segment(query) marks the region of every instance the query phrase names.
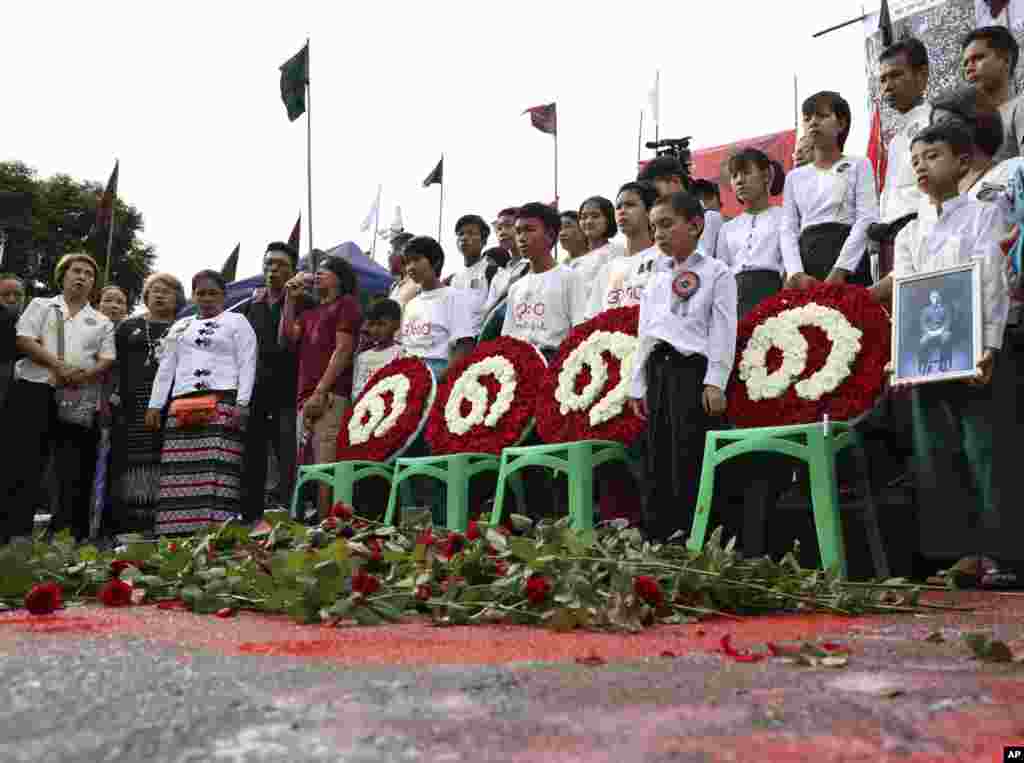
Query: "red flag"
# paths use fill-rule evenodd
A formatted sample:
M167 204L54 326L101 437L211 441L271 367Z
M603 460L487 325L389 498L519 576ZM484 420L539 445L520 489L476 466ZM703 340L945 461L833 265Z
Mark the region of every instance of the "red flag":
M106 188L99 201L96 214L95 228L98 229L107 225L112 220L114 200L116 198L119 172L119 161L115 161L115 166L109 179Z
M301 236L301 210L288 239L288 243L297 253L299 251Z
M553 135L557 135L557 124L556 103L552 103L544 105L538 106L526 109L522 114L530 114L532 126L541 131Z
M873 113L867 151L867 156L874 170L878 192L881 193L884 186L887 167L887 153L882 133L880 115L880 107L876 105Z

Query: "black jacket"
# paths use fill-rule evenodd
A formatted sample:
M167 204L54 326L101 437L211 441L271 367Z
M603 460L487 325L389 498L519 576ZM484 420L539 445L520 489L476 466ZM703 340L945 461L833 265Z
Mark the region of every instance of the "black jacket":
M0 363L15 361L17 354L15 345L16 335L16 327L19 316L14 310L0 305Z
M292 408L296 406L297 391L298 357L293 345L283 349L278 343L278 332L274 327L270 304L262 302L249 302L240 312L247 317L257 336L259 352L256 379L253 395L254 404L267 407ZM300 312L316 305L303 295L298 306Z

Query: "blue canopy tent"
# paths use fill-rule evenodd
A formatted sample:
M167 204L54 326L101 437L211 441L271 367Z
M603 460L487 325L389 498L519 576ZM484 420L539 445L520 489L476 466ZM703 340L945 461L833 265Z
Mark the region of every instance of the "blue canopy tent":
M349 241L338 245L326 251L326 256L338 256L344 258L354 269L358 279L360 303L365 307L370 297L382 294L386 296L393 282L393 278L388 271L364 254L356 243ZM228 310L236 310L248 303L252 296L253 290L264 285L264 276L258 275L228 283L225 303ZM311 269L309 253L299 260L299 271L307 271ZM195 306L190 302L178 314L179 319L195 313Z

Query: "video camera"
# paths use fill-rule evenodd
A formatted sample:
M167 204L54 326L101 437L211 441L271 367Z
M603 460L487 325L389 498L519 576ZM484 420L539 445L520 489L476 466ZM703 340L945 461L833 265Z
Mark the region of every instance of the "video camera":
M691 179L691 153L689 146L692 136L676 139L669 138L645 143L646 148L654 150L656 157L669 156L678 160L682 165L685 172L684 187L689 188Z

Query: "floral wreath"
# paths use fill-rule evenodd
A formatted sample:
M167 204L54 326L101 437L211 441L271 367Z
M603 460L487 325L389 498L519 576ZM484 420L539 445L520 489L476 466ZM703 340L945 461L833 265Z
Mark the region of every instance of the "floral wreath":
M547 363L539 351L527 342L509 336L482 343L450 368L445 382L441 385L426 426L426 438L434 454L463 453L500 453L503 448L521 443L532 429L535 404Z
M885 311L862 286L820 285L806 291L784 290L761 302L743 319L738 327L736 361L728 393L728 415L732 422L741 427L773 426L816 422L828 415L832 420L851 421L871 410L881 394L890 352L890 323Z
M608 310L576 327L562 344L543 379L536 413L538 433L546 442L565 442L589 439L609 440L630 443L640 434L645 424L626 406L638 339L639 306L631 306Z
M399 357L378 370L367 382L362 393L345 413L340 423L337 460L387 461L400 455L412 444L422 429L436 394L436 382L432 371L421 359L414 357Z

